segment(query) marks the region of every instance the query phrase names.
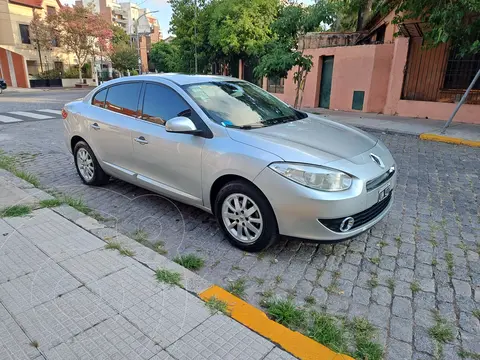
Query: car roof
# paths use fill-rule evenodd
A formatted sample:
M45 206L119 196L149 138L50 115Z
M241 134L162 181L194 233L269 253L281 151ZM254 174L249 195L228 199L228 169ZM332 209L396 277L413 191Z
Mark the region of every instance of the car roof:
M120 78L113 81L115 82L130 81L134 80L153 81L157 81L160 79L167 80L181 86L184 85L209 82L216 81L242 81L238 79L231 77L215 75L192 75L176 73L164 73L160 74L147 74L125 77ZM113 83L110 80L109 83Z

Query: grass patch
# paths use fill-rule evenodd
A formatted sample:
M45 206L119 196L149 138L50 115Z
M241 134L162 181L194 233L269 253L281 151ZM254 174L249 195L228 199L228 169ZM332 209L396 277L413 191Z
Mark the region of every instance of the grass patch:
M206 303L206 305L210 310L212 314L219 312L226 314L230 313L229 312L228 310L228 306L227 302L221 300L216 298L215 296L211 296Z
M30 213L31 213L31 207L26 205L14 205L3 209L0 213L0 217L17 217L26 215Z
M197 270L201 269L204 265L204 259L194 254L188 254L186 255L178 256L173 259L173 261L186 268L190 270Z
M293 302L289 300L282 300L269 298L266 302L267 314L274 320L279 323L292 329L297 329L302 326L306 316L305 312L301 309L297 308Z
M66 204L74 208L78 211L84 213L84 214L89 215L92 211L84 202L82 199L78 198L74 198L70 196L64 195L60 198L65 204Z
M376 288L378 285L379 284L377 275L376 274L372 274L371 278L368 281L368 285L372 288Z
M257 284L258 285L260 286L264 284L265 280L265 279L257 277L254 278L254 279Z
M165 255L169 252L164 248L164 244L165 245L163 241L159 241L153 246L153 250L162 255Z
M36 187L40 187L40 182L36 176L32 174L17 168L17 159L13 156L5 155L4 151L0 150L0 168L4 169L12 173L16 176L30 183Z
M316 298L311 295L307 295L309 296L305 296L304 300L307 305L314 305L316 302Z
M132 238L133 239L138 242L143 243L148 241L148 233L142 229L137 229L137 230L133 232L131 236Z
M266 254L264 253L266 252L260 252L256 254L258 260L263 260Z
M463 349L458 352L459 357L460 357L463 359L467 359L480 360L480 353L475 353L467 351Z
M226 289L228 291L234 295L240 298L243 298L245 294L246 286L246 281L244 278L240 278L236 280L229 283Z
M396 236L395 239L395 240L397 247L400 247L402 242L401 238L400 236Z
M43 208L51 208L56 207L62 205L63 202L61 200L54 198L56 199L49 199L41 200L39 203L40 207Z
M433 259L432 260L431 266L432 264L432 266L436 266L438 264L438 260L435 258Z
M374 264L378 266L380 262L380 258L379 257L376 257L368 259Z
M416 281L415 281L410 284L410 288L413 294L414 292L414 294L421 290L421 288L418 282Z
M476 309L472 311L473 316L480 320L480 309Z
M326 289L327 292L330 293L337 293L337 295L340 291L339 287L338 286L338 281L341 275L339 271L335 271L332 276L332 280L328 287Z
M462 241L461 243L456 245L458 248L464 251L467 251L468 249L467 245Z
M119 250L119 253L123 256L127 256L131 257L135 256L135 252L134 251L127 248L123 248Z
M156 278L159 282L167 283L168 284L182 286L181 283L182 278L180 273L166 269L158 268L155 274Z
M393 292L395 287L395 280L392 278L387 279L387 285L391 292Z
M389 244L385 241L383 240L378 243L377 244L378 247L382 248L388 245Z
M281 283L283 280L283 278L279 275L277 275L274 280L277 285Z
M243 270L241 267L237 265L233 265L231 268L231 270Z
M453 254L450 252L446 252L445 255L445 261L446 259L448 273L450 277L453 276L454 263Z
M433 317L434 317L435 325L429 328L429 333L432 338L439 343L442 344L453 341L454 339L454 332L450 324L445 319L440 316L439 312L435 310L436 311L432 311Z
M436 247L438 246L438 242L434 239L433 239L429 240L429 241L432 246L432 247Z
M119 252L122 248L121 244L117 242L110 241L105 245L105 249L114 250L118 250Z

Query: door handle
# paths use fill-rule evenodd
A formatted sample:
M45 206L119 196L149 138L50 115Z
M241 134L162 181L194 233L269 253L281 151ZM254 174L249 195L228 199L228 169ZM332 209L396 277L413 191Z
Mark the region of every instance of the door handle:
M96 123L94 123L89 126L95 130L100 130L100 126Z
M142 145L144 145L148 144L148 141L142 136L141 136L137 138L134 138L135 141Z

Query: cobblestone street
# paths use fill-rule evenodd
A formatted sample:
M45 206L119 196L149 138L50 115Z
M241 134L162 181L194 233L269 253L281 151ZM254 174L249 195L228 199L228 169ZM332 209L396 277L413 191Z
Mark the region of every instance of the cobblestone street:
M305 304L306 296L314 296L314 307L335 314L365 317L379 328L380 342L386 346L386 359L431 359L440 357L441 347L445 359L459 359L459 352L480 354L480 321L472 312L480 307L480 149L419 140L415 136L375 133L391 151L397 163L399 177L392 209L388 216L368 232L351 240L334 245L322 245L284 239L264 253L248 254L234 248L227 242L212 216L198 209L181 204L117 180L102 188L88 187L82 184L73 164L73 157L66 149L63 138L63 126L61 119L0 125L0 149L19 157L25 170L37 175L43 187L79 198L105 218L108 225L117 227L120 232L131 235L138 229L146 230L152 243L163 241L169 259L179 254L195 253L205 259L206 265L198 274L224 288L237 279L246 279L245 300L258 306L264 292L270 290L279 297L293 296L297 304ZM431 313L434 309L456 329L455 341L441 346L435 343L428 331L439 320Z

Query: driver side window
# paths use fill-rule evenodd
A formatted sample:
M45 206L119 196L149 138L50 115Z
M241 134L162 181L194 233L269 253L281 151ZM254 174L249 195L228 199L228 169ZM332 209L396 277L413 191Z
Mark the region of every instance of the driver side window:
M172 89L162 85L146 83L145 94L143 102L143 106L142 119L160 125L165 125L166 121L180 115L189 117L189 113L191 113L191 109L181 96Z

